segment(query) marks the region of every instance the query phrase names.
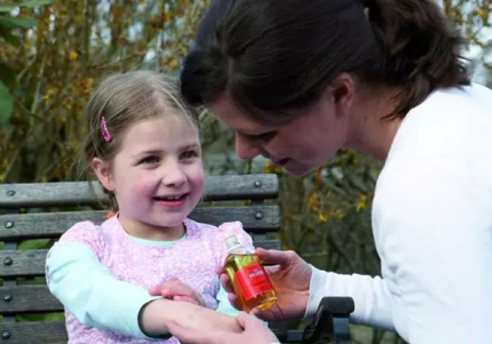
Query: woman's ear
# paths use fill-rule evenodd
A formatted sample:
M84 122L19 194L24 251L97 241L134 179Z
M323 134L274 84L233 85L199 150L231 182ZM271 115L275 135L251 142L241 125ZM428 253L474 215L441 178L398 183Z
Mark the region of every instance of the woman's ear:
M336 110L336 115L341 116L347 115L352 107L354 96L354 79L352 75L348 73L342 73L330 84L330 91Z
M114 191L114 186L112 173L110 164L107 162L99 158L93 158L90 165L95 174L102 185L107 191Z

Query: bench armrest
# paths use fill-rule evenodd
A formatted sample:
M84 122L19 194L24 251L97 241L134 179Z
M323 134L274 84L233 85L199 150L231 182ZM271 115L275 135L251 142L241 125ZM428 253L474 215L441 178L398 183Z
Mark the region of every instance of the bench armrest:
M319 342L326 342L327 340L331 340L336 344L347 344L351 343L351 338L350 334L348 317L354 310L354 302L352 298L348 297L326 297L321 300L314 318L311 324L307 326L303 334L302 344L313 344Z

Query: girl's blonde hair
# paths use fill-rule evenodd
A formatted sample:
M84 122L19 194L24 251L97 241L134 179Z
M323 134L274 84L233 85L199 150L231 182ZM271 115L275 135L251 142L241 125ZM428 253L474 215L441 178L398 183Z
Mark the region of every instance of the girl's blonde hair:
M89 180L94 179L90 164L93 158L99 158L104 161L111 162L120 149L123 133L132 125L142 120L164 115L177 116L188 121L190 125L197 129L197 125L195 113L181 101L176 84L171 78L160 73L149 71L134 71L108 76L102 80L89 100L84 112L85 124L87 131L81 147L79 163L82 168L78 171ZM106 190L113 210L117 210L117 204L113 193Z

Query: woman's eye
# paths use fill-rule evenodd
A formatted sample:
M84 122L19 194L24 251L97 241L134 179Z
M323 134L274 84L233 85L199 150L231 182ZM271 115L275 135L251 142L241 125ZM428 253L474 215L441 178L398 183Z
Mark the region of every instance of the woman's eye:
M148 156L150 157L146 157L139 162L142 164L146 164L146 165L150 164L154 164L159 162L160 161L158 157L156 156Z
M273 132L269 132L258 135L253 135L254 139L264 141L268 141L273 138L276 134L276 132L272 131Z
M180 158L185 159L189 159L197 157L199 157L199 155L197 151L193 150L188 150L181 153Z

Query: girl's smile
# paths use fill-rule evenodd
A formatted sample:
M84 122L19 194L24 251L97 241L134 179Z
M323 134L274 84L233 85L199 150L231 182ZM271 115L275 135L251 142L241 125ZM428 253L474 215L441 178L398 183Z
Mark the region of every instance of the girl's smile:
M178 208L185 204L186 197L188 197L189 193L185 193L185 194L170 196L155 196L153 199L161 206L167 208Z

